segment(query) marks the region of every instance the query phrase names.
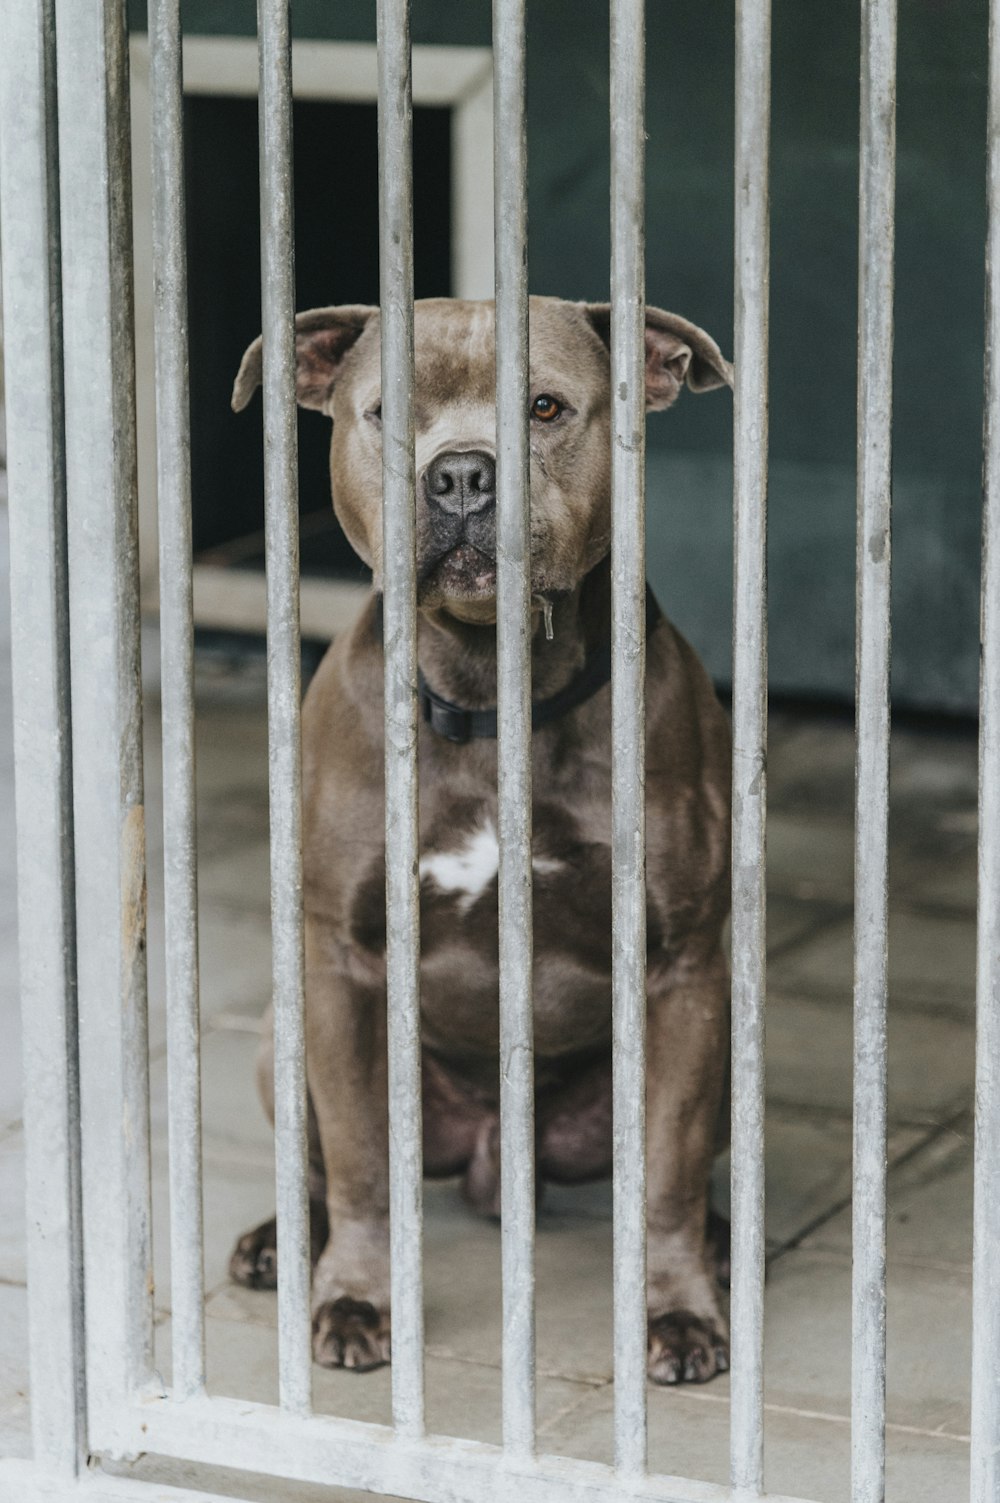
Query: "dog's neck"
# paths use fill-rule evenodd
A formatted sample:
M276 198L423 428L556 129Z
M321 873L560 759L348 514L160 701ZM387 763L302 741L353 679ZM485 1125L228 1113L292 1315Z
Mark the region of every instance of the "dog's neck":
M547 636L542 608L532 610L532 698L539 701L560 691L580 670L588 653L610 634L610 566L607 558L597 565L572 593L552 599L551 639ZM468 709L483 709L497 705L496 624L476 624L461 620L444 609L422 610L418 616L418 662L425 679L437 694Z

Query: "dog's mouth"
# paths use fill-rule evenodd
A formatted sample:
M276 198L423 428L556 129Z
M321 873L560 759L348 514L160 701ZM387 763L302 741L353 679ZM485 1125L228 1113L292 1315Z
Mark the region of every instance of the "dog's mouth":
M434 561L422 576L419 593L423 601L442 599L484 600L493 599L496 593L496 559L483 552L467 540L463 540Z

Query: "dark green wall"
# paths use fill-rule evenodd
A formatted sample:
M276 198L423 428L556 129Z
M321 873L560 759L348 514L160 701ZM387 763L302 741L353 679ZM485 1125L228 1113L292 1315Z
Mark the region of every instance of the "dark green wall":
M899 36L893 684L897 703L965 710L974 707L977 673L987 0L899 0ZM815 0L774 0L770 587L772 688L775 692L846 697L853 693L854 494L859 6ZM729 0L653 0L648 9L648 298L702 322L731 353L732 265L733 3ZM608 293L607 4L602 0L528 0L532 290L597 300ZM649 426L649 571L668 608L722 681L729 679L731 587L731 402L726 394L686 399ZM489 45L491 14L486 0L413 0L413 41ZM373 39L374 0L299 0L292 5L297 36ZM254 0L187 0L184 18L193 31L248 34L254 29ZM142 25L142 5L132 4L133 23Z

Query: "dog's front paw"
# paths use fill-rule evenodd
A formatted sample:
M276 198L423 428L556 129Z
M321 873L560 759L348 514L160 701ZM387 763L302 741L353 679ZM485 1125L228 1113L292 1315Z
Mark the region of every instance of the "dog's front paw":
M313 1357L319 1365L330 1368L345 1368L365 1373L390 1361L390 1329L388 1313L380 1313L370 1302L342 1296L317 1306L313 1316Z
M704 1382L729 1369L729 1343L724 1331L710 1320L701 1318L686 1310L671 1310L650 1320L648 1327L648 1373L653 1382L666 1385L684 1382Z

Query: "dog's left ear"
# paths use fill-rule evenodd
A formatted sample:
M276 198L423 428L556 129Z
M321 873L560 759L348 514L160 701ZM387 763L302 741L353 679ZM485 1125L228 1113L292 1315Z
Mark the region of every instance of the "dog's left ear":
M733 369L714 341L704 330L678 315L647 305L645 334L646 410L663 410L674 403L685 380L692 391L698 393L733 384ZM582 304L583 311L603 342L610 348L611 330L611 309L609 304Z
M334 385L346 357L378 309L364 305L344 305L306 311L296 315L296 396L299 405L327 412ZM262 337L258 337L245 351L235 382L231 402L234 412L244 409L262 381Z

